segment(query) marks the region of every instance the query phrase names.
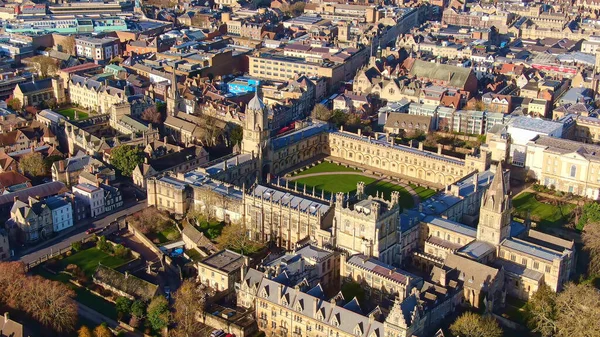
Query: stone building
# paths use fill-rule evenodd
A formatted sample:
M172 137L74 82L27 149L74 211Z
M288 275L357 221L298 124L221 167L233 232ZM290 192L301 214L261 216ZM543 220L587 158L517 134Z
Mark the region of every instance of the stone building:
M23 107L28 106L36 106L51 99L55 99L58 104L64 103L66 99L65 96L64 84L59 78L47 78L46 79L36 80L34 79L30 82L18 83L13 92L13 97L19 100Z
M29 197L26 203L16 198L10 212L10 220L7 221L7 227L13 240L24 243L31 243L49 238L53 232L53 225L52 212L45 202Z

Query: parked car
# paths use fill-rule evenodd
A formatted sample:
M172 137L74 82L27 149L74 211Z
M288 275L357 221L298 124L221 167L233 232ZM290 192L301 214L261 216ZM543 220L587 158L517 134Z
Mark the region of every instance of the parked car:
M100 229L96 228L92 227L93 228L88 228L90 229L86 230L86 234L91 234L96 232Z
M224 331L219 329L220 330L215 330L211 333L210 337L222 337L226 334L225 333Z

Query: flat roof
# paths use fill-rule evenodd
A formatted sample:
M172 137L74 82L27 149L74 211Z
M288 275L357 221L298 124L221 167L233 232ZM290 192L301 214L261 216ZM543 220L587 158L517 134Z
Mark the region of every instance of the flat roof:
M200 261L200 263L208 266L225 272L230 273L241 268L245 261L244 256L235 252L228 250L222 250Z

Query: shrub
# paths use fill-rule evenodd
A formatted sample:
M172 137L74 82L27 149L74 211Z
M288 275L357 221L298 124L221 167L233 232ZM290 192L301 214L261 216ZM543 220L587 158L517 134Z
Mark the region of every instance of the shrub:
M68 257L72 255L72 251L67 251L66 254L67 258Z
M96 246L98 249L106 253L112 253L112 248L110 244L110 243L107 242L105 237L103 236L99 236L98 239Z
M76 241L71 244L71 248L76 252L80 251L82 247L82 243L80 241Z
M177 240L180 236L178 232L169 232L167 235L167 239L170 241Z
M117 245L113 248L113 252L114 256L121 258L125 258L129 256L130 254L130 250L122 245L120 244L118 245Z

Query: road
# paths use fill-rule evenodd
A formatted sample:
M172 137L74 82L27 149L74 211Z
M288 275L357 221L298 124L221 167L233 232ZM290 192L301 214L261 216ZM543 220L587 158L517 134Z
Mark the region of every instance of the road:
M20 261L27 264L37 260L41 257L64 248L70 247L73 242L81 241L84 238L89 235L84 232L91 227L98 228L104 228L121 216L125 216L139 211L147 207L146 200L141 201L126 203L124 207L115 212L108 213L101 218L93 219L86 219L76 224L73 229L69 230L68 234L51 239L38 246L31 248L19 253L15 260Z

